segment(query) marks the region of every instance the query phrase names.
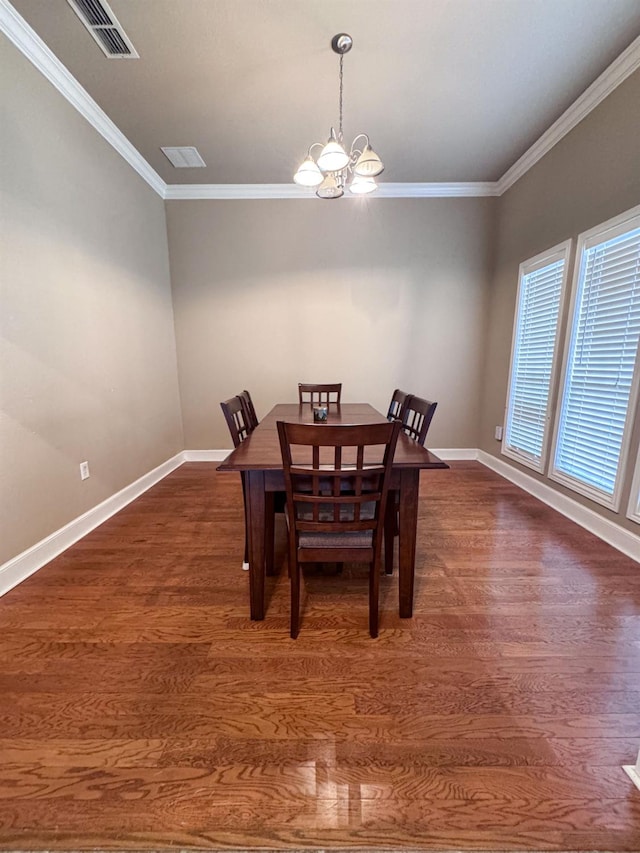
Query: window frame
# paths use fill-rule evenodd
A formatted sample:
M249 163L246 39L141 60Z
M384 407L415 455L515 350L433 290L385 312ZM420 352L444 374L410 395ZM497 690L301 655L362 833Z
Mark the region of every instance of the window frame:
M569 359L578 326L577 303L579 287L585 271L587 250L636 228L640 227L640 204L630 210L580 234L577 242L566 331L562 357L562 366L558 391L548 476L553 481L615 512L620 512L621 493L624 483L624 473L628 464L630 446L640 384L640 344L637 350L622 437L613 493L610 495L557 469L556 464L560 426L564 408Z
M523 465L543 474L547 466L550 444L554 394L557 387L558 379L560 342L562 331L571 256L572 240L568 239L552 247L519 264L518 285L513 327L508 379L501 453ZM539 460L507 444L509 417L509 409L514 378L514 361L518 339L518 329L525 277L560 260L564 260L553 351L545 417L544 435Z
M640 450L639 448L638 456L635 467L635 471L632 483L628 509L627 516L630 520L640 524Z

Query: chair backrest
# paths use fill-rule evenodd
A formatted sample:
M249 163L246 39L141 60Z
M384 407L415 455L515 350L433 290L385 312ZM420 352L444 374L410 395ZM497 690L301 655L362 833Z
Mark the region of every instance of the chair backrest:
M254 407L251 396L248 390L243 390L238 396L240 397L242 402L245 407L247 420L249 428L249 432L251 432L257 427L259 422Z
M387 420L392 421L397 421L402 422L407 404L411 397L410 394L399 389L395 389L392 396L387 414Z
M371 531L371 547L379 554L390 471L401 425L397 422L359 425L320 425L277 422L282 456L290 525L297 538L302 533L330 534L324 547L349 548L349 537L338 538L336 534L360 534L364 531Z
M424 445L427 433L437 406L437 402L432 402L416 396L412 395L407 402L402 424L404 432L421 445Z
M300 404L307 402L311 404L321 404L319 405L334 403L339 404L341 399L342 383L299 383L298 386Z
M237 447L243 442L250 433L247 411L241 397L238 395L220 403L234 446Z

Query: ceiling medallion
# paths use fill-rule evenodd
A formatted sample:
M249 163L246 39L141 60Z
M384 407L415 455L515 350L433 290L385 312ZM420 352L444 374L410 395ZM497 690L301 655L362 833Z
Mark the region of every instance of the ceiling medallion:
M339 55L339 119L338 134L332 126L327 143L314 143L309 147L307 155L294 176L294 181L299 185L310 188L316 188L316 195L321 198L332 199L342 197L346 185L353 194L367 194L377 189L375 177L382 173L384 166L380 158L372 149L367 134L363 133L358 134L353 141L348 152L344 147L343 130L343 64L344 54L350 50L353 44L352 37L344 32L334 36L331 42L332 50ZM322 149L316 159L312 156L312 150L317 147ZM361 139L364 143L364 148L356 146Z

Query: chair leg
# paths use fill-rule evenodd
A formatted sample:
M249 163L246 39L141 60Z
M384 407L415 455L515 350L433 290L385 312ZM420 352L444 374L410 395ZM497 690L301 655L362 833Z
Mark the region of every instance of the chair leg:
M289 548L290 598L290 634L291 638L296 639L299 632L300 612L300 564L297 558L295 543Z
M246 527L246 516L245 518L245 537L244 552L244 556L242 566L242 571L249 571L248 548L248 535Z
M396 531L396 505L394 497L394 493L390 492L387 503L384 522L384 553L385 573L388 575L393 575L394 546Z
M244 547L244 556L242 566L243 571L249 571L248 531L248 515L247 511L246 488L245 476L244 472L241 472L242 491L243 495L244 519L245 536Z
M379 585L379 567L375 562L370 564L369 579L369 628L371 637L375 639L378 635Z

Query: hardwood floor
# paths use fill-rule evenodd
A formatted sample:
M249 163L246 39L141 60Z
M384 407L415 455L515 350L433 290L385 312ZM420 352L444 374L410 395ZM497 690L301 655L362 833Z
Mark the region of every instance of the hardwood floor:
M477 463L454 463L450 471L426 471L422 477L414 618L397 617L397 575L381 578L381 629L377 641L368 636L366 570L346 567L342 575L308 573L299 640L288 637L288 588L282 529L278 531L279 576L267 579L267 616L261 624L248 620L248 577L240 569L243 546L242 502L239 477L215 473L214 465L190 463L182 467L0 601L0 849L289 848L419 848L431 850L640 850L640 794L620 767L635 762L640 742L640 566Z

